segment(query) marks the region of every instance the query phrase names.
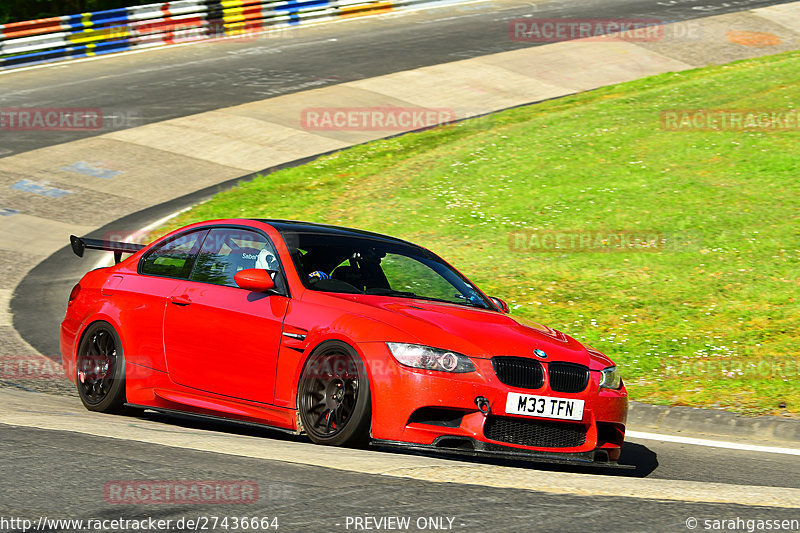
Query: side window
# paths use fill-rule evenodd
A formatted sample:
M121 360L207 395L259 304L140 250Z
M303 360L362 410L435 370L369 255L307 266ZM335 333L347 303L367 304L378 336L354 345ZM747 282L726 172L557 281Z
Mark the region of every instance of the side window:
M258 233L248 230L232 228L219 228L210 230L202 246L190 278L192 281L196 281L236 287L234 276L238 271L251 268L256 268L275 271L274 278L277 287L282 293L284 286L280 265L275 249L266 237Z
M141 273L146 274L178 278L188 278L193 266L195 258L207 230L200 230L175 237L155 247L146 254L141 261L140 266Z

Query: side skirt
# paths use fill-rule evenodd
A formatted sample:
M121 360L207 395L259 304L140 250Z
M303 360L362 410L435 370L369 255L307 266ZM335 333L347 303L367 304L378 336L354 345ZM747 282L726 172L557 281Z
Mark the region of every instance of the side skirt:
M198 413L173 409L126 403L125 406L138 409L147 410L172 416L201 420L226 423L241 426L270 430L296 436L303 434L305 432L255 422L245 421L219 416Z

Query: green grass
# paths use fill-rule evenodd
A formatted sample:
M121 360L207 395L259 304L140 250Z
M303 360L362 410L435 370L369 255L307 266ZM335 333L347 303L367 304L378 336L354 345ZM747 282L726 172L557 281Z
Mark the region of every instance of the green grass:
M800 132L671 132L660 129L660 110L673 108L788 109L800 103L800 53L789 53L679 73L670 73L508 111L458 124L363 145L249 182L183 214L161 231L199 220L232 217L285 218L346 225L390 234L422 244L452 262L488 293L507 299L514 315L531 318L564 331L612 356L620 365L632 398L640 401L722 408L744 413L800 414L800 389L798 382L800 251ZM552 231L655 230L667 236L661 250L611 253L534 253L511 250L508 235L521 229Z

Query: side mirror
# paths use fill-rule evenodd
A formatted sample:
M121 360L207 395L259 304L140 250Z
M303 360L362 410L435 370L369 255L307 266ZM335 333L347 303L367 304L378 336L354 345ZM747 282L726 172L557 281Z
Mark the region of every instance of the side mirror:
M507 314L510 312L508 305L505 301L499 298L495 297L490 297L490 299L497 307L502 313Z
M256 292L265 292L275 288L275 284L271 276L269 271L262 269L245 269L238 272L234 275L235 283L241 288Z

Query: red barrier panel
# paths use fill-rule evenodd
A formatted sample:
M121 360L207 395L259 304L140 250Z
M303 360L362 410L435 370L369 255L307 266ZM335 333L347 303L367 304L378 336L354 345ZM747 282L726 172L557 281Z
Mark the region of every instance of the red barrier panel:
M23 37L54 32L62 30L62 17L53 17L49 18L5 24L0 26L0 37L7 39Z

